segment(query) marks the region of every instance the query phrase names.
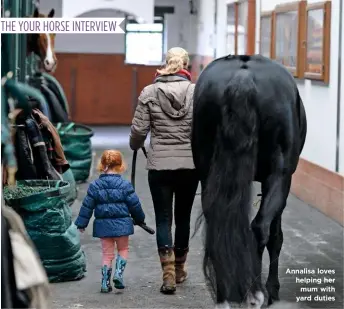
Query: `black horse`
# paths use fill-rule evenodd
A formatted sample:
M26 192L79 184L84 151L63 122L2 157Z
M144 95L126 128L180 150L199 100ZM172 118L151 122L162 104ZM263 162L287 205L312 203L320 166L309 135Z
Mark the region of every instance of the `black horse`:
M252 308L260 308L264 300L264 291L260 276L263 252L266 246L270 257L269 274L266 285L269 305L279 299L278 261L283 241L281 218L290 189L292 176L296 169L306 136L307 124L304 107L293 76L281 65L276 62L259 55L249 56L228 56L217 59L207 66L199 78L194 91L194 113L192 139L192 148L195 166L199 172L202 188L202 206L206 227L205 252L203 269L217 304L233 302L247 302ZM262 197L260 208L250 227L251 189L253 180L261 183Z

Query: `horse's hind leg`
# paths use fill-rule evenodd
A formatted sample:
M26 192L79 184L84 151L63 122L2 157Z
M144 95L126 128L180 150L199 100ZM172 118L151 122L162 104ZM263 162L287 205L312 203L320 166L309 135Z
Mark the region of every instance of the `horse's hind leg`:
M260 265L262 260L262 256L265 248L267 246L270 258L270 264L269 275L267 283L267 289L269 293L269 301L270 305L274 300L278 300L279 287L278 272L278 262L283 240L283 236L281 226L281 216L285 207L291 184L291 175L271 175L267 180L262 183L262 202L259 210L256 216L252 222L252 228L256 237L258 245L258 250L260 258Z
M279 291L280 285L278 275L279 257L283 242L283 238L282 223L281 225L282 218L279 214L271 223L269 240L267 244L267 248L269 255L270 260L269 273L268 278L266 283L266 287L268 294L268 305L271 305L275 301L279 301Z

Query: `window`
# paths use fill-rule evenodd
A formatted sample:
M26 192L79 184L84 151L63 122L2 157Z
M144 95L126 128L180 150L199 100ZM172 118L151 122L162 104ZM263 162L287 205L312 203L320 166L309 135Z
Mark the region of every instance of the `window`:
M275 57L273 46L272 42L273 42L274 35L273 31L274 29L273 25L274 23L274 16L275 18L274 12L266 12L261 14L260 35L260 54L268 58L274 59Z
M324 82L329 84L329 69L330 37L331 1L309 5L307 6L307 36L306 40L305 73L305 78L325 81Z
M284 65L288 67L296 72L297 65L298 43L298 25L297 21L298 17L298 11L288 11L290 12L281 13L277 14L276 19L276 60Z
M302 0L300 1L276 6L274 12L261 12L260 37L260 54L267 57L274 59L285 66L296 78L304 78L322 81L326 84L329 84L330 66L330 49L331 27L331 1L318 2L307 5L307 1Z
M163 18L157 17L154 24L140 24L128 19L128 23L126 25L126 45L125 62L128 64L157 65L161 65L163 60L164 46L164 27Z
M301 78L304 76L304 63L305 47L303 43L305 40L305 23L306 1L302 0L300 2L282 5L276 7L274 48L275 52L275 59L282 64L287 67L290 72L296 77Z
M256 18L255 14L256 4L256 0L243 0L227 5L227 32L226 36L227 54L254 54L255 50L255 22Z

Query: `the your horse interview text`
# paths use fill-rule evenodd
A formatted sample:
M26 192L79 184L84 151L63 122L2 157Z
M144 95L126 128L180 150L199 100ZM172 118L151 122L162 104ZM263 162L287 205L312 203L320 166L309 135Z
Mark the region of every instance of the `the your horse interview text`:
M124 33L124 32L120 25L124 20L124 18L71 18L67 19L63 18L7 18L0 21L0 32L3 33L75 33Z

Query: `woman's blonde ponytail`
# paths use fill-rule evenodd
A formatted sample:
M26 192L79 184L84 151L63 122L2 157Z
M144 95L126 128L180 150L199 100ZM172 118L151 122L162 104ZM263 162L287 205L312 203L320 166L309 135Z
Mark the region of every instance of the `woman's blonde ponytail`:
M186 69L189 63L189 57L187 51L181 48L177 47L173 48L172 48L167 52L166 59L166 66L163 68L156 71L161 75L167 75L174 74L183 69Z

